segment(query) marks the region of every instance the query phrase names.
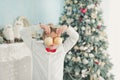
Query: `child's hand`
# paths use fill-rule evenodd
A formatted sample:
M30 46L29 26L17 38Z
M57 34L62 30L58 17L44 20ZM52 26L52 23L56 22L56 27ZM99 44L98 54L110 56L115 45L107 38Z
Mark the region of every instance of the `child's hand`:
M57 36L62 36L60 35L66 31L68 27L65 25L62 26L56 30L56 33L59 35Z
M51 32L50 27L50 26L44 24L40 24L40 26L45 32L45 33L49 34Z

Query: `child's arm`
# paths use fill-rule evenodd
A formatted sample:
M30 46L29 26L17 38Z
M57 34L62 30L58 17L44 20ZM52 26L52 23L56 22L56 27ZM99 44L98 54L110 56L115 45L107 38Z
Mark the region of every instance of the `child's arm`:
M79 35L73 28L69 26L66 31L69 36L65 41L64 40L63 46L66 53L73 47L78 40L79 39Z
M32 33L35 29L43 29L46 33L50 33L50 29L49 26L42 24L37 24L39 25L34 25L30 27L25 27L25 28L21 30L20 35L21 33L21 37L25 43L26 43L29 48L31 48L32 42ZM34 30L33 31L33 29L34 29ZM42 31L43 30L41 30L41 31Z

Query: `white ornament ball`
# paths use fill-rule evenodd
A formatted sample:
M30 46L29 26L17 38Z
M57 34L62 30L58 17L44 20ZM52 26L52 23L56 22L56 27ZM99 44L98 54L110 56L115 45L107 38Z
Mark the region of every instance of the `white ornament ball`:
M90 23L90 20L88 19L85 20L86 23Z
M70 51L67 53L71 55L73 53Z
M83 45L87 43L85 42L82 43Z
M79 74L79 72L75 72L75 75L78 76Z
M67 14L67 15L71 15L72 13L72 11L68 11Z
M102 51L105 49L102 48L98 48Z
M83 59L83 64L88 64L89 61L87 59Z
M88 57L88 53L84 52L84 56L87 57Z
M87 69L83 69L85 70L82 70L82 74L81 74L83 78L87 77L87 72L88 74Z
M67 23L70 24L73 20L74 19L69 19L71 18L67 19Z
M83 50L87 50L89 48L85 46L83 49Z
M94 8L95 5L93 4L89 5L86 7L89 9Z
M73 59L71 60L76 61L76 58L74 57L71 58Z
M72 9L72 7L68 7L67 9L71 11Z
M89 57L93 58L95 56L92 54L93 53L89 54Z
M85 4L80 4L80 7L83 7L84 5Z
M90 50L93 50L94 49L92 45L90 48Z
M100 66L101 64L101 67L104 67L105 63L106 62L101 62Z
M95 31L97 29L93 28L92 27L92 31Z
M85 30L85 29L84 25L81 29L84 30Z
M88 5L87 8L90 9L91 9L91 5Z
M95 23L95 20L93 19L90 21L93 23Z
M78 62L81 62L81 58L79 57L77 57Z
M86 16L85 14L84 18L88 18L87 14Z
M87 49L88 54L90 52L92 51L89 49Z
M80 15L76 14L75 17L77 19L79 19Z
M67 5L66 7L65 5L65 9L68 9Z
M97 16L95 13L92 13L91 16L94 20Z
M67 55L67 57L70 61L71 58L71 55Z
M84 50L84 46L80 46L80 50Z
M98 11L95 11L95 14L98 14Z
M88 44L87 43L87 47L90 47L92 45Z
M74 3L79 3L77 2L79 1L75 0Z
M80 48L77 46L75 46L74 49L77 50Z

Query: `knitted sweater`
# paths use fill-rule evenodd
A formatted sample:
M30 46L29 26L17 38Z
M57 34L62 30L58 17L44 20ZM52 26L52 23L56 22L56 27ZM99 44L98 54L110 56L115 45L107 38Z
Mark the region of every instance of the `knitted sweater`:
M79 37L78 33L71 27L69 27L66 31L69 36L65 41L63 41L65 42L58 46L58 47L54 53L48 52L45 50L45 47L43 42L38 42L37 40L33 39L32 40L31 31L31 27L27 28L24 28L21 32L21 36L23 40L30 49L31 49L32 53L32 63L33 61L32 65L33 63L32 74L32 80L63 80L63 76L64 64L64 59L67 52L74 46L77 41Z

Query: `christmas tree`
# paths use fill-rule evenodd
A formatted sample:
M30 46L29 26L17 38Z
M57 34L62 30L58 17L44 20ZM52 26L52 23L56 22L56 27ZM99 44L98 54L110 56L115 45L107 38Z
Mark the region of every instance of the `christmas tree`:
M110 57L107 51L108 45L109 45L107 36L105 30L106 26L104 26L104 23L102 15L102 11L100 6L101 2L101 0L65 0L64 9L64 10L61 17L60 18L59 24L62 25L71 25L79 34L79 39L75 46L68 52L65 58L64 69L64 80L112 80L114 79L113 76L110 71L112 64L110 61ZM62 36L65 38L68 36L65 34Z

